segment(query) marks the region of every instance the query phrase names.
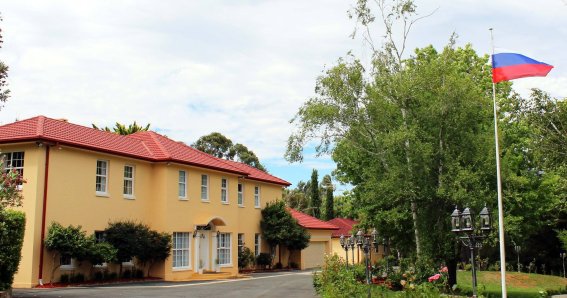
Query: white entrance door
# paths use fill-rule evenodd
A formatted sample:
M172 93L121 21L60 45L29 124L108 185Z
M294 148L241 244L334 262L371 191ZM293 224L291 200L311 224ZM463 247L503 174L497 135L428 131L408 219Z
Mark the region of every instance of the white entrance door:
M209 249L210 231L200 231L200 233L204 238L199 239L199 263L200 269L209 270L210 270L209 262L210 256Z

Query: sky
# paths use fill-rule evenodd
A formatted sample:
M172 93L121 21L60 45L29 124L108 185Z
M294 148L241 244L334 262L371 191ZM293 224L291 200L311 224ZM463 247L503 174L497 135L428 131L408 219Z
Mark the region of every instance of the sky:
M356 0L323 0L129 1L57 1L4 0L0 6L3 46L0 50L0 60L9 66L8 80L11 97L0 112L0 125L41 115L87 126L113 126L115 122L151 124L151 129L188 144L211 132L219 132L254 151L270 173L295 184L310 179L312 169L318 169L320 180L336 168L329 156L315 157L313 146L306 148L304 162L289 164L284 158L287 139L294 128L290 121L304 102L315 94L316 79L350 52L367 64L372 53L362 39L349 37L357 24L346 15ZM493 28L496 50L518 52L555 66L547 78L528 78L514 81L515 90L526 97L530 88L540 88L559 98L567 97L567 0L518 1L514 0L428 0L415 2L421 15L434 14L415 23L408 39L408 56L413 49L431 44L440 49L445 45L453 32L458 34L458 45L471 43L479 54L491 53L489 28ZM376 25L371 32L374 42L380 44L384 29ZM337 191L348 189L349 185L337 185Z

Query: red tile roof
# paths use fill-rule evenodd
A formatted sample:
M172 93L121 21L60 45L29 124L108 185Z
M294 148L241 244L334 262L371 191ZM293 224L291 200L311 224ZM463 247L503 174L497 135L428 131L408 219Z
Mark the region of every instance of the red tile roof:
M358 224L358 221L352 220L353 219L341 218L335 218L326 222L330 223L340 229L333 231L332 236L333 238L337 238L341 236L342 235L351 235L351 231L354 225Z
M220 159L151 131L140 132L125 136L112 133L70 123L64 120L58 120L42 116L32 118L0 126L0 143L9 143L33 141L46 141L71 146L156 162L174 162L238 174L248 178L281 185L290 186L289 182L273 176L251 167L237 162Z
M331 230L335 230L340 229L334 225L318 219L296 210L291 208L287 208L291 214L293 218L297 220L300 226L307 229L318 229Z

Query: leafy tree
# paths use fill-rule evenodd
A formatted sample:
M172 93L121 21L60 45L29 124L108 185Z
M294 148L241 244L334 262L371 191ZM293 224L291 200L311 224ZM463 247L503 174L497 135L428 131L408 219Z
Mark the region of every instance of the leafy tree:
M143 231L146 234L141 238L142 243L140 252L136 256L139 261L145 266L146 264L148 265L147 272L147 276L149 276L152 265L157 262L164 261L168 258L171 252L172 242L171 235L165 232L161 233L153 230Z
M281 257L282 245L290 245L296 249L302 249L301 247L305 236L299 229L303 230L297 223L297 222L286 209L285 203L282 199L277 201L267 203L266 207L261 211L262 217L260 224L262 231L263 237L270 247L272 254L274 254L275 248L279 246L279 261L281 264Z
M318 186L319 185L318 180L318 173L316 169L313 169L311 177L311 187L309 213L313 216L317 218L321 218L321 201L320 194Z
M52 258L53 264L51 275L52 280L56 270L60 267L59 257L77 258L84 259L88 252L91 246L85 232L81 230L81 226L77 226L69 225L68 227L64 227L60 224L56 222L53 222L48 229L48 233L45 239L44 244L48 251L52 252L53 260Z
M297 224L296 220L292 218L295 223L294 225L291 225L291 229L288 231L289 237L283 244L288 248L290 258L293 252L293 251L302 250L309 246L310 236L306 230Z
M144 255L144 245L148 244L144 240L149 234L149 228L143 224L130 221L121 221L117 222L111 222L105 231L106 235L106 241L108 242L117 249L116 260L120 265L120 276L122 273L122 263L131 261L135 256Z
M115 126L111 129L107 127L102 128L101 126L100 128L94 124L92 124L92 128L104 131L111 132L121 135L127 135L135 133L141 131L148 131L150 127L150 124L145 125L147 126L138 125L135 120L134 123L127 126L123 124L116 122Z
M0 62L0 108L4 106L2 105L6 102L10 95L10 90L6 89L7 83L6 81L9 67L6 65L1 61ZM2 35L2 30L0 27L0 49L1 47L3 42ZM0 17L0 21L2 21L1 15Z
M214 132L212 133L201 137L194 143L191 146L199 150L219 158L230 160L236 160L266 172L266 168L261 164L257 156L245 146L239 143L233 144L232 140L218 132Z
M79 258L79 260L85 260L89 262L93 266L105 263L111 263L116 261L116 257L117 249L113 247L110 243L104 241L98 243L94 236L92 236L87 238L88 243L87 244L88 248L85 255Z

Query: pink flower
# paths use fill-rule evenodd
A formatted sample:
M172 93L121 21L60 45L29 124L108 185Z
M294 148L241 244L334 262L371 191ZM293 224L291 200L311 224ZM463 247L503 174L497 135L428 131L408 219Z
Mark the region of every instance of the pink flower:
M441 274L436 274L428 278L428 281L431 282L432 282L439 279L441 276Z
M448 268L445 266L443 267L438 271L442 273L447 273L448 272Z

